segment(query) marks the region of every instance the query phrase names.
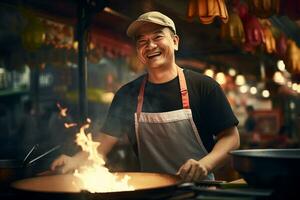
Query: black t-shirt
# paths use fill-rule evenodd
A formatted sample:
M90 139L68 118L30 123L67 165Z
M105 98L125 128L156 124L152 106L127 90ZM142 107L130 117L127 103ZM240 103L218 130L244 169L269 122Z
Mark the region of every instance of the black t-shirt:
M214 137L224 129L237 125L238 121L233 112L226 97L218 83L209 77L193 71L185 69L184 71L189 95L190 107L192 111L193 119L197 127L200 136L204 145L208 152L210 152L215 144ZM126 133L132 145L136 152L137 149L136 142L134 118L134 113L136 112L138 95L142 81L145 75L144 75L123 86L116 94L111 105L105 122L102 128L101 132L117 137L121 137ZM179 79L178 76L170 81L160 84L154 84L148 81L145 88L144 99L142 110L144 112L164 112L181 109L183 109L180 92Z

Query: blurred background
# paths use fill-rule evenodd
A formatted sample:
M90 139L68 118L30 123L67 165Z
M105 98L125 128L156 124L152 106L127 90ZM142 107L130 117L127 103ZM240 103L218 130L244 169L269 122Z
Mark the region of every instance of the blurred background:
M0 6L0 158L23 158L38 143L38 147L32 156L41 154L52 148L59 146L55 151L51 152L43 165L44 169L54 157L61 153L73 154L79 149L74 142L77 127L65 128L65 123L81 123L87 116L92 122L89 131L96 134L101 126L113 97L118 88L145 72L144 66L135 58L135 46L125 33L130 22L144 12L154 10L162 12L174 19L180 40L176 61L179 66L203 73L216 79L222 87L234 111L240 122L238 127L241 137L241 149L258 148L299 148L300 130L300 0L225 0L221 1L211 0L126 0L58 0L1 0ZM125 137L114 149L108 162L115 171L136 170L136 159ZM229 176L232 171L220 170L221 176ZM67 116L62 116L60 111L67 107Z

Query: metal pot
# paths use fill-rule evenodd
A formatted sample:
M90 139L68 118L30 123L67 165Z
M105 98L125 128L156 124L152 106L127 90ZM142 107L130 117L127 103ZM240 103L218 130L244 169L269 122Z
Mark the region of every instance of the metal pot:
M18 179L23 178L26 173L23 167L23 163L19 160L13 159L1 159L0 162L0 184L1 188L8 185L11 182Z
M30 160L28 159L31 153L37 148L36 144L29 152L23 160L15 159L0 159L0 187L3 188L7 188L11 182L20 179L28 177L33 175L33 170L34 172L32 165L52 152L60 148L60 146L56 146L52 148L46 152Z
M250 186L266 188L291 188L296 186L300 179L300 149L253 149L249 150L239 150L231 151L232 159L233 166L246 181Z
M135 191L120 191L116 192L96 193L92 193L85 191L81 191L77 185L81 184L78 179L72 175L68 174L64 175L44 176L20 180L12 183L12 187L18 192L16 193L27 196L31 198L40 199L96 199L100 200L103 199L107 200L120 199L146 199L155 197L156 198L163 198L171 195L175 188L178 187L181 181L177 176L165 174L151 173L140 173L136 172L126 173L117 173L117 175L121 177L126 174L130 176L129 184L135 187ZM76 184L72 184L75 182Z

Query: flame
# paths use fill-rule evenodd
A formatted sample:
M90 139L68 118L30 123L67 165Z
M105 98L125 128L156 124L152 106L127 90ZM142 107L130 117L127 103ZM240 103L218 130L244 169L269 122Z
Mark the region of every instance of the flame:
M62 108L60 104L58 103L56 104L60 111L60 115L64 117L68 116L67 115L67 110L69 109L65 108Z
M81 146L82 150L89 154L87 164L74 171L74 176L79 178L82 183L82 189L87 190L92 193L99 192L106 192L125 191L129 191L134 190L134 187L128 184L131 177L126 174L122 179L118 178L117 174L110 173L108 168L105 167L105 162L102 156L98 153L97 149L100 143L92 140L92 134L90 133L85 134L85 130L89 127L90 119L86 119L88 123L84 125L80 128L80 132L76 134L76 143Z
M64 123L64 125L66 128L70 128L78 125L76 124L78 123Z

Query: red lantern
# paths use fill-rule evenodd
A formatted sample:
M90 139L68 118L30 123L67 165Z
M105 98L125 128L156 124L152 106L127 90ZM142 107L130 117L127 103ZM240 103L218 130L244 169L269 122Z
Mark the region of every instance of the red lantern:
M215 17L220 17L223 22L227 24L228 18L228 14L226 6L224 0L189 0L188 8L187 13L187 18L190 20L194 18L195 17L199 17L201 23L205 24L209 24L212 23Z
M253 16L248 16L244 21L245 40L246 39L244 46L244 50L253 52L254 51L256 47L265 42L265 39L264 32L257 18Z
M287 37L283 34L282 34L277 38L276 47L276 51L277 55L281 58L283 58L286 52L287 48Z
M248 18L249 13L248 12L249 8L248 10L248 5L244 3L238 3L235 8L236 9L238 14L239 14L239 16L241 19L243 21Z

